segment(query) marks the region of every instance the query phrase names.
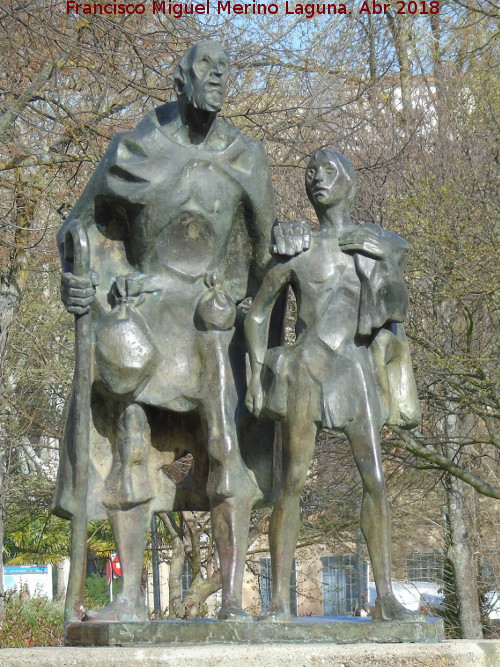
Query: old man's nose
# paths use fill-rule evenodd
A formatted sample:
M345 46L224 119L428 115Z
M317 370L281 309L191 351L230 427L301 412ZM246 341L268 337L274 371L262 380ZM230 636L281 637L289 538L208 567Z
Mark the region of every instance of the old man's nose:
M216 73L218 76L222 76L227 70L227 63L223 61L219 61L214 63Z
M324 170L320 167L320 168L316 170L313 181L316 183L320 183L324 181L326 175Z

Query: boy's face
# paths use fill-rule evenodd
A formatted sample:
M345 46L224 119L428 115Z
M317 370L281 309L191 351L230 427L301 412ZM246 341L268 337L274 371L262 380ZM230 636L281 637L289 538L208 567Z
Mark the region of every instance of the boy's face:
M314 206L319 205L323 207L327 207L336 203L346 195L345 189L346 179L337 162L324 151L318 151L309 163L306 172L305 180L307 193Z

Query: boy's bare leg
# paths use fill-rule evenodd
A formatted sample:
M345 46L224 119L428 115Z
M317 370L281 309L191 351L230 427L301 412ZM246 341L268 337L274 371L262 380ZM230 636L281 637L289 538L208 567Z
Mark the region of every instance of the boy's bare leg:
M361 476L363 491L363 497L361 511L361 529L366 541L372 567L377 593L376 610L374 614L374 620L414 620L422 617L419 613L408 610L399 603L395 597L392 588L391 559L391 537L390 514L381 459L379 431L374 424L375 420L363 415L349 424L345 431L350 443L355 461Z

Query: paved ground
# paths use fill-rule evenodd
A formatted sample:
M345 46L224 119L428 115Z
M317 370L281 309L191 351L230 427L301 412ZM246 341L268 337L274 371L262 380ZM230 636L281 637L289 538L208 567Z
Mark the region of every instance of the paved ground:
M500 667L500 640L471 641L462 640L427 644L370 644L340 645L328 644L212 645L157 647L130 647L78 648L66 647L46 648L0 649L0 666L5 667L81 667L161 667L165 666L180 667L332 667Z

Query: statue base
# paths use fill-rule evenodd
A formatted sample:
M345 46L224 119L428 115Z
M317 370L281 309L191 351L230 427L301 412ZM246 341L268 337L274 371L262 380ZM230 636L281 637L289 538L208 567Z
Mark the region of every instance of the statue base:
M140 622L88 622L68 624L65 629L65 645L70 646L110 646L179 644L246 643L256 644L275 643L314 643L319 642L342 643L380 642L384 643L418 642L437 642L444 639L444 621L440 618L429 617L424 620L408 622L374 622L370 618L338 617L300 617L289 622L223 621L204 619Z

